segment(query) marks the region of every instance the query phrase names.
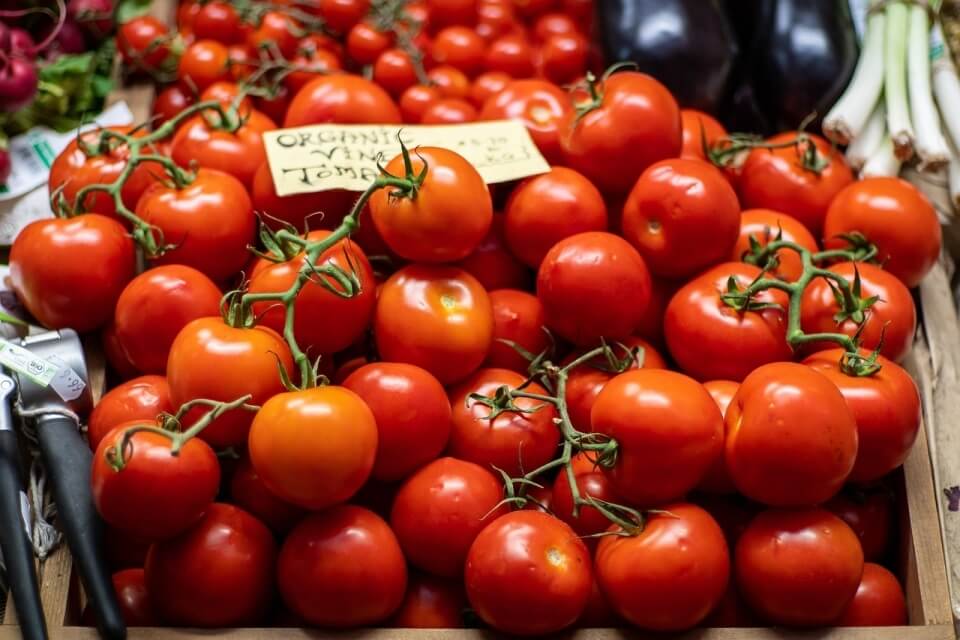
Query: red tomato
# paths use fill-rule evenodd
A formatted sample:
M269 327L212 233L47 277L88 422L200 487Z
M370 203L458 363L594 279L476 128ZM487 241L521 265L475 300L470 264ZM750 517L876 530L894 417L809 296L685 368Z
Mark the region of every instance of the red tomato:
M463 270L444 266L410 265L399 270L384 283L379 295L374 317L374 333L379 354L386 361L404 362L422 367L438 378L443 385L463 380L480 366L490 349L493 331L493 312L488 295L478 281Z
M580 28L574 18L566 13L555 12L541 15L536 20L533 27L534 36L540 41L544 41L555 35L563 35L576 34L580 32Z
M252 626L262 621L272 600L277 550L272 534L260 521L239 508L225 504L215 503L197 525L175 538L152 545L148 555L145 568L146 583L153 607L164 623L186 627L211 627Z
M510 2L493 1L495 2L481 2L477 8L477 23L475 27L476 32L487 42L507 33L516 33L521 27Z
M515 119L523 122L541 153L552 164L561 164L563 156L560 140L560 127L573 111L569 97L561 90L553 84L543 80L530 79L513 81L500 91L492 95L484 102L480 115L481 120Z
M496 71L485 72L476 77L471 85L469 97L472 103L478 108L483 108L486 102L490 97L499 93L512 81L511 77L505 73Z
M667 88L652 77L640 72L617 72L596 87L599 95L596 107L579 118L572 110L562 126L561 144L568 164L588 177L602 191L616 194L628 192L647 167L660 160L679 156L682 145L682 130L679 107Z
M553 35L544 41L539 50L539 68L542 75L551 81L561 85L572 83L583 76L588 67L590 50L590 43L586 38L577 33Z
M199 39L213 39L225 44L234 44L242 41L245 35L242 21L234 8L230 3L221 1L214 1L202 5L193 20L192 25L194 35Z
M549 250L559 241L576 234L589 231L605 231L608 225L606 205L601 194L586 177L576 171L562 167L553 167L549 173L529 178L516 187L510 196L505 208L505 231L508 244L512 252L530 267L537 268Z
M116 44L124 63L136 69L155 70L161 66L170 54L170 48L164 42L169 37L169 27L156 17L148 15L143 15L134 18L120 25L117 32Z
M151 112L153 124L155 128L160 126L167 121L171 119L196 101L194 95L179 84L174 84L165 88L158 93L154 99Z
M363 21L354 25L347 34L346 45L346 52L353 61L359 65L369 65L374 63L381 54L393 45L392 33L377 30L371 23Z
M920 428L921 410L919 393L913 380L903 368L881 356L876 360L881 370L869 376L855 376L844 373L839 364L844 353L841 348L816 353L802 362L823 374L835 384L843 395L856 421L858 437L857 459L849 479L855 482L864 483L879 479L902 464L909 454Z
M857 454L857 425L844 397L830 378L808 367L793 363L774 363L761 366L745 378L726 413L726 464L732 480L741 493L754 500L772 506L789 507L815 505L827 500L837 493L853 469Z
M591 562L588 549L567 524L547 514L536 511L517 511L500 517L483 529L470 548L466 563L465 580L468 599L472 607L481 619L498 631L518 635L537 635L557 632L573 624L585 609L592 589Z
M115 427L126 422L141 420L151 421L162 413L174 413L175 409L170 400L169 384L164 376L148 375L133 379L118 385L103 395L89 416L87 434L91 449L95 451L101 440Z
M291 64L302 66L305 70L294 71L285 77L285 84L291 95L297 92L313 79L331 73L340 71L342 66L340 57L330 47L325 36L316 34L307 36L299 41L296 57L291 60Z
M187 0L181 3L177 9L176 22L178 28L191 30L194 21L202 6L200 3L193 0Z
M702 626L709 628L717 627L724 628L746 628L758 626L755 614L749 609L738 591L735 581L731 581L720 602L707 618L703 621Z
M127 380L137 376L141 373L130 363L116 338L115 325L110 321L101 331L101 342L105 358L110 370L117 375L120 380Z
M255 211L261 213L263 222L275 230L282 228L284 223L292 225L301 233L308 228L333 228L338 225L350 210L357 195L348 191L337 189L311 193L296 194L288 196L278 197L268 163L264 161L257 169L252 181L251 192L252 203Z
M440 90L433 86L417 85L413 85L405 90L401 96L399 102L399 106L402 113L404 122L415 124L421 122L422 117L429 107L437 102L441 99L441 95Z
M178 407L188 401L199 398L228 402L248 394L252 395L251 404L260 405L283 390L278 368L282 366L289 374L293 368L292 357L288 346L278 334L266 327L242 328L231 327L218 317L196 319L185 326L178 334L171 345L167 371L172 403ZM238 408L221 416L202 432L200 437L216 448L244 445L254 414ZM185 417L185 427L193 423L204 411L198 407L190 411Z
M425 110L420 123L425 125L456 124L472 122L477 120L477 110L468 102L462 99L444 98L433 103Z
M325 386L273 395L262 406L253 421L248 438L249 455L254 468L269 490L284 500L304 508L316 510L346 501L356 493L369 477L374 464L378 435L374 415L364 401L351 390L336 386Z
M433 85L440 93L443 97L450 98L464 99L468 98L471 86L470 80L465 73L455 67L447 65L441 65L431 69L427 75Z
M136 420L118 425L102 439L94 453L91 484L94 504L103 519L111 525L136 537L152 540L167 539L182 532L198 521L213 503L219 489L220 469L216 455L209 445L197 438L189 439L175 455L171 450L171 441L169 437L146 431L139 431L133 434L123 452L125 466L119 471L112 466L111 457L129 429L137 425L157 426L153 421Z
M441 65L449 65L458 69L470 76L474 76L482 70L485 51L485 42L473 29L462 26L450 26L439 31L433 39L431 54L433 61Z
M664 337L664 319L666 308L676 288L674 283L652 277L652 285L650 301L647 311L636 330L636 335L640 336L662 348L665 344Z
M128 360L141 372L163 374L166 370L170 348L177 334L189 322L199 318L218 315L222 292L207 276L193 268L181 265L172 264L151 269L131 280L120 295L115 307L115 328L117 339Z
M113 574L112 579L113 586L120 606L123 619L127 626L134 627L156 627L159 622L150 602L145 581L145 571L139 567L120 571Z
M512 0L512 4L519 15L527 19L534 18L552 9L556 3L556 0Z
M817 243L811 233L796 219L788 215L768 209L749 209L741 212L739 237L731 253L731 259L737 261L749 255L751 250L751 236L762 248L778 239L796 243L815 254L818 250ZM768 271L769 275L791 282L798 280L802 273L802 264L800 254L788 248L776 251L777 264L773 269Z
M370 0L319 0L316 11L333 30L341 33L345 33L368 13L370 8Z
M84 197L83 203L76 203L76 196L81 189L92 184L113 185L126 167L130 149L125 145L116 146L95 155L88 156L75 138L64 149L51 164L48 184L51 197L60 189L67 204L80 206L83 210L113 217L116 210L112 196L100 191L92 191ZM126 209L133 210L144 191L156 181L155 175L165 175L162 166L151 162L141 162L132 171L130 176L121 189L121 199ZM97 148L101 140L97 130L92 130L81 135L80 139L87 145ZM109 127L108 130L135 137L146 135L145 131L133 132L131 127ZM157 149L147 148L142 152L155 153Z
M538 298L527 292L511 289L492 290L489 295L493 310L494 322L493 341L485 363L486 367L508 369L526 375L530 362L510 345L500 341L510 341L534 356L538 355L550 346L550 340L543 326L545 319L543 307Z
M884 487L866 492L857 490L849 493L841 492L825 504L824 508L832 512L848 524L860 540L866 560L878 562L885 558L891 542L891 534L895 530L893 496Z
M72 328L79 332L91 331L109 323L114 305L122 291L135 273L134 245L125 228L114 219L95 214L86 214L75 217L36 220L25 226L15 238L9 254L10 280L13 291L33 317L48 329Z
M603 628L618 628L624 626L624 622L612 608L607 597L600 588L596 579L596 573L594 573L593 587L586 607L575 625L582 629Z
M504 215L494 213L491 227L486 236L472 253L458 263L457 266L476 278L487 291L510 288L517 289L527 289L531 279L530 271L507 250Z
M235 82L225 81L218 81L207 87L200 95L200 101L217 100L226 108L237 102L238 112L242 115L248 114L252 108L252 101L249 96L244 95L241 99L241 86ZM205 120L199 117L207 130L206 135L210 137L211 125ZM198 118L193 118L182 125L195 122ZM225 131L214 129L212 131L225 133ZM182 163L185 167L189 163Z
M753 609L774 624L794 626L817 626L830 624L838 618L856 593L863 571L863 554L857 537L843 521L823 509L811 508L796 510L768 510L757 516L746 529L736 545L735 556L736 578L742 594Z
M406 595L400 608L389 621L389 626L396 628L415 629L450 629L463 627L463 612L467 605L463 585L457 582L424 575L410 575Z
M178 69L178 76L181 81L202 91L215 82L228 79L229 73L229 53L226 46L214 40L197 40L187 47L180 59Z
M335 74L317 78L308 83L296 94L290 104L283 124L286 128L325 123L358 124L368 123L397 124L402 122L400 111L388 93L376 84L359 76L348 74Z
M346 348L363 336L371 322L376 302L376 285L373 270L361 249L347 240L341 240L322 253L313 264L319 268L333 264L348 274L353 273L359 283L359 292L350 298L330 292L315 280L324 277L329 285L343 292L343 287L331 278L315 275L301 289L294 304L294 335L300 347L316 353L333 353ZM262 260L254 268L249 285L249 293L283 293L294 284L306 259L305 254L301 253L290 261L278 263ZM286 309L272 300L255 303L252 309L261 324L281 333L285 328ZM308 241L317 242L330 236L331 232L323 230L311 232L307 235Z
M103 545L109 566L113 570L117 571L129 568L142 568L145 563L147 554L152 542L148 540L142 540L107 525L104 529Z
M230 499L238 506L258 518L277 534L285 535L306 516L304 510L277 497L268 489L252 465L247 455L239 460L230 480Z
M590 416L595 400L606 383L618 374L603 357L597 357L590 361L569 371L565 391L565 397L570 418L574 428L584 432L591 431ZM660 354L647 342L640 337L631 336L610 347L614 356L620 360L629 356L623 347L630 349L639 349L637 357L630 362L628 369L650 368L657 369L666 369L667 365ZM563 360L563 365L568 365L577 357L584 355L585 350L578 350Z
M682 146L680 157L704 161L708 160L704 152L703 146L705 141L708 147L727 136L727 132L723 125L710 115L694 109L681 109L682 129Z
M569 478L565 470L561 469L554 481L552 487L550 508L554 515L568 524L581 537L594 536L610 528L611 522L603 513L594 507L584 505L580 506L578 515L574 516L574 503ZM618 499L607 476L603 472L586 453L580 452L571 461L576 485L581 498L593 498L608 502L616 503Z
M470 25L475 22L478 0L426 0L426 5L430 17L431 25L440 26L463 24Z
M262 134L277 127L269 117L254 109L244 114L241 126L234 132L213 127L202 115L195 116L182 124L175 135L171 147L171 158L182 166L187 166L195 160L199 166L219 170L232 175L249 187L258 168L266 159Z
M715 461L698 486L699 490L709 493L730 494L735 493L736 489L726 468L725 456L721 454ZM739 387L739 383L725 380L716 380L702 383L704 387L715 401L723 416L725 417L727 409Z
M245 44L228 46L228 67L231 79L235 82L241 82L256 72L258 61L258 54Z
M665 513L652 515L639 532L627 536L612 535L601 538L595 559L597 580L615 611L630 623L640 628L655 631L679 631L692 628L701 622L716 606L724 595L730 575L730 559L727 545L719 525L706 511L692 504L678 503L664 507Z
M824 225L825 248L843 248L846 243L839 235L858 231L879 248L878 258L886 270L895 275L909 287L917 286L939 257L941 244L941 229L935 210L926 197L912 184L897 178L870 178L854 183L842 190L830 204Z
M587 232L571 236L556 243L545 256L539 268L537 282L537 294L545 310L547 326L559 336L581 346L596 344L601 338L618 339L628 337L640 323L649 303L651 286L651 279L643 258L632 246L620 237L604 232Z
M503 497L503 485L491 472L476 464L444 456L424 466L407 479L396 494L391 511L390 523L410 564L431 574L447 577L456 577L462 575L468 551L479 533L487 524L508 512L508 507L499 504Z
M513 478L538 468L552 460L557 451L560 435L555 423L557 413L553 406L537 400L518 398L512 402L518 410L505 410L491 419L494 409L476 400L473 393L493 400L499 388L504 387L515 390L525 382L527 377L506 369L482 369L450 392L450 404L454 411L448 453L454 457L476 463L486 468L501 469ZM546 395L546 390L535 382L524 387L525 392Z
M630 504L652 506L679 498L697 485L723 450L723 417L709 393L696 381L681 374L661 369L638 369L621 374L608 381L598 395L591 411L592 431L607 435L619 443L615 467L604 470L617 494Z
M519 79L532 77L536 73L534 49L524 35L509 33L497 38L488 45L484 62L484 67L489 71L499 71Z
M840 627L863 627L902 626L908 624L908 613L904 591L895 575L881 565L868 562L864 564L862 578L855 594L841 616L834 624Z
M137 205L136 213L142 220L162 230L164 243L176 245L155 261L159 264L181 264L195 268L217 282L224 281L240 270L248 260L247 245L253 241L255 226L252 204L243 184L233 176L213 169L199 168L191 184L180 189L157 182L144 192Z
M721 294L727 291L729 277L734 277L742 291L761 273L759 268L742 263L723 263L694 278L674 294L667 307L664 319L665 338L671 355L681 369L699 380L724 379L739 381L759 366L771 362L792 359L792 351L786 341L786 318L783 310L772 308L739 312L721 299ZM788 303L787 296L779 290L768 289L757 294L753 299L759 303L777 303L785 310Z
M298 41L298 34L303 32L302 26L293 18L287 15L282 11L268 11L262 16L258 25L247 37L247 44L256 51L272 48L279 51L285 59L289 59L294 56Z
M740 209L736 194L719 170L704 161L678 158L660 161L646 169L637 181L625 204L621 223L624 237L638 249L654 275L679 279L687 278L727 258L736 243L740 224Z
M816 235L823 226L827 210L835 196L853 181L853 176L841 153L833 148L829 142L814 134L802 134L809 141L774 149L757 148L750 152L742 168L738 182L740 198L744 208L767 208L783 212L797 219ZM816 146L817 157L829 164L818 172L803 167L803 159L811 143ZM785 132L769 138L766 142L773 145L782 145L798 138L796 132Z
M376 421L378 434L377 452L372 474L375 479L388 482L402 479L437 457L444 450L450 434L452 414L447 394L438 380L425 370L413 365L397 363L371 363L357 369L344 380L343 386L357 394L370 407Z
M809 333L828 332L845 334L852 337L859 332L862 348L870 350L881 347L881 353L892 360L901 361L911 349L917 324L916 311L911 293L904 284L889 272L868 263L845 262L829 266L829 270L841 276L852 286L858 271L861 282L861 300L877 297L875 302L864 310L865 323L862 329L852 318L838 320L841 306L826 279L820 278L813 280L803 294L801 310L801 325L804 332ZM822 341L804 345L809 350L831 349L837 346L836 342Z
M391 48L380 54L374 64L373 71L373 80L394 96L399 96L408 88L416 84L418 80L413 61L405 50L398 48Z
M398 197L393 188L380 189L371 196L369 204L372 219L378 231L392 251L409 260L428 262L448 262L464 258L477 247L489 231L493 215L492 201L486 185L477 170L465 159L455 152L437 147L419 147L410 159L413 174L418 175L426 164L427 169L425 178L414 193ZM386 165L385 172L395 176L405 175L404 160L398 155Z

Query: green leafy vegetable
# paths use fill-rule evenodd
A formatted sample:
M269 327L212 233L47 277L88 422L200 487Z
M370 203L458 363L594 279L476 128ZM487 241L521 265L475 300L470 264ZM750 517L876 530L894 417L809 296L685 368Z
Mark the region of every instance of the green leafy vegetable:
M123 24L138 16L145 14L149 9L151 5L151 0L121 0L118 4L116 10L116 20L117 24Z

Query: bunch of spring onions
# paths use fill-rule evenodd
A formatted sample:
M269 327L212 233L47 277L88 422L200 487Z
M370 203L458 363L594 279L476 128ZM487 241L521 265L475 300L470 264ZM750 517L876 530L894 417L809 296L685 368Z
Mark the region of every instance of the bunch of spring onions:
M941 172L949 165L949 183L954 202L960 205L960 154L960 81L937 18L940 0L871 0L861 54L849 86L824 119L823 132L835 143L847 145L847 160L863 176L897 175L903 163L916 159L918 168L924 172Z

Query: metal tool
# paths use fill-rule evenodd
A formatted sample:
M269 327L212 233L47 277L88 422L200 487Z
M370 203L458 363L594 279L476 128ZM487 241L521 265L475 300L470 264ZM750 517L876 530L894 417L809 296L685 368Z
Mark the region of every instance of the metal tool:
M35 571L33 551L22 509L26 507L26 493L23 488L20 464L20 454L12 416L10 403L16 395L16 382L11 376L0 373L0 543L8 580L22 635L25 640L46 640L47 633Z
M75 331L65 329L27 336L18 342L33 355L57 367L56 376L47 384L41 384L29 376L9 369L18 386L21 416L34 425L43 461L51 484L59 520L90 604L95 611L101 636L108 640L120 640L126 637L126 629L102 550L102 523L93 503L90 481L92 462L92 453L78 430L77 416L85 416L92 404L82 345Z

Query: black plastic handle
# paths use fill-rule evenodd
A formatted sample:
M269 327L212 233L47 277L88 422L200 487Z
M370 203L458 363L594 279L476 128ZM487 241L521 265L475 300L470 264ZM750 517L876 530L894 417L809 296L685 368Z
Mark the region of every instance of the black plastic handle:
M48 636L38 588L32 547L25 529L21 509L22 484L19 468L19 451L15 432L11 430L0 430L0 545L22 636L26 640L45 640Z
M93 503L90 483L92 460L92 453L78 432L76 424L69 418L58 415L46 415L36 418L38 439L57 507L57 513L87 596L96 614L100 636L106 640L123 640L126 636L126 629L102 550L102 523Z

